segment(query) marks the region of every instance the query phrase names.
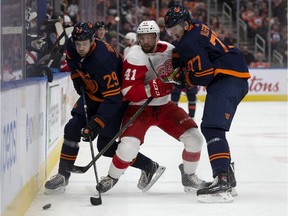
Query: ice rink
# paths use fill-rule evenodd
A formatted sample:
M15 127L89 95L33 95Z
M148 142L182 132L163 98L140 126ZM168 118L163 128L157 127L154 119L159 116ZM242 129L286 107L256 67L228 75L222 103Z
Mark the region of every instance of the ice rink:
M116 186L102 196L102 205L93 207L90 203L90 197L95 195L95 187L96 183L93 168L84 174L72 174L65 193L60 194L44 195L44 187L39 192L25 215L32 216L107 216L197 216L287 216L287 166L288 162L287 155L287 102L243 102L239 106L230 131L227 135L231 150L232 157L235 162L235 168L238 194L233 203L225 204L205 204L197 202L195 193L184 193L178 166L181 162L182 144L167 135L156 127L152 127L147 134L145 142L140 151L166 167L166 171L154 186L146 193L141 192L137 187L140 171L130 167L120 179ZM204 145L197 173L200 178L209 181L213 180L205 143ZM76 164L83 166L87 165L91 159L89 143L81 143L80 151ZM102 157L97 161L98 177L107 175L111 159ZM198 101L195 120L200 126L203 109L203 103ZM53 204L50 209L43 210L42 206L49 203ZM56 175L58 165L51 174ZM179 105L186 109L186 102Z

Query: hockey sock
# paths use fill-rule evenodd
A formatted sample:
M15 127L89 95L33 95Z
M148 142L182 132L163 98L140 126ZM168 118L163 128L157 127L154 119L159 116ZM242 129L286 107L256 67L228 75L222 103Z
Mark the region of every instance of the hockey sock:
M79 150L79 148L75 148L68 146L64 144L63 143L60 157L59 170L58 168L59 173L63 175L67 178L69 178L71 174L69 170L71 170L71 169L74 164L78 154Z
M192 118L194 118L196 109L196 95L190 95L189 98L190 96L189 100L188 105L189 116Z
M140 153L138 153L136 158L134 160L131 165L132 167L137 168L143 170L149 170L150 166L152 162L152 160L144 155Z
M202 132L206 140L207 144L208 151L210 163L213 171L213 177L215 177L220 173L228 173L228 169L230 162L230 151L228 143L226 139L225 132L224 130L212 128L202 128Z

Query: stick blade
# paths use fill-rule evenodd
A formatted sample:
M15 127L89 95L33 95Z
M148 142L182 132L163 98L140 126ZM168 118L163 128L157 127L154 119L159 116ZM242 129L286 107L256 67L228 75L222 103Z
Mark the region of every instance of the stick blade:
M56 22L55 25L56 30L58 37L62 34L64 29L63 28L62 24L60 22ZM62 37L59 42L60 45L64 45L65 41L65 39L66 38Z
M70 170L72 173L76 173L81 174L85 173L89 168L85 167L78 166L74 165L72 169Z
M69 36L73 31L74 27L66 27L64 30L67 36Z

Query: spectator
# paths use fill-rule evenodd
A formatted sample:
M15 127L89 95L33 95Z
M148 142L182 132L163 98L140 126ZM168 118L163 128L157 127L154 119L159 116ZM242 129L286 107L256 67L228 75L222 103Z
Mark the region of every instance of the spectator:
M281 24L282 25L286 26L287 24L287 0L272 0L272 15L273 17L277 17Z
M73 25L78 21L78 18L79 8L77 0L71 0L71 1L67 8L67 12L72 21Z
M226 36L226 32L224 28L224 26L220 25L220 27L218 31L216 33L220 39L224 41L224 40Z
M264 61L264 58L263 53L259 52L256 55L256 61L251 63L250 66L252 68L269 68L270 66L270 64L268 62Z
M255 58L253 54L249 51L248 46L246 46L246 45L242 47L242 50L241 50L245 59L246 64L247 64L249 67L251 63L255 61Z
M67 15L64 15L63 18L63 28L74 26L73 25L71 18Z
M281 39L282 41L282 36L280 30L280 24L276 23L275 22L272 26L270 37L271 49L273 49L271 50L276 49L277 45L277 44Z
M288 43L287 36L288 36L287 25L283 30L282 36L283 36L281 40L277 43L276 48L277 51L280 52L280 53L283 57L283 64L285 65L282 65L287 67L287 57L288 59L287 52L288 52L287 50L288 46L287 48Z
M118 44L117 37L115 36L111 36L110 44L112 47L118 51Z
M263 23L263 17L261 16L260 15L259 9L258 8L254 8L254 15L250 18L248 22L249 30L250 37L254 37L258 30L259 29L262 27Z
M125 58L127 55L132 46L136 45L137 43L137 36L135 32L130 32L126 34L124 41L126 47L125 48L123 52L123 57Z
M100 40L106 41L106 36L105 36L108 31L108 28L106 24L102 21L100 22L96 22L94 26L95 26L96 32L95 36Z
M165 26L164 22L164 18L162 17L160 17L157 22L158 25L160 29L160 37L159 35L160 40L170 42L171 44L172 40L172 39L167 32Z
M211 22L210 27L213 31L217 33L218 32L220 27L220 23L218 17L217 16L213 16L211 19L210 24Z
M236 45L237 42L236 37L235 39L232 32L228 32L226 36L224 38L224 42L228 44L229 45L233 46Z
M5 58L3 62L2 69L3 77L3 81L11 81L16 79L16 78L13 74L11 65L8 58Z
M241 13L241 17L247 24L249 27L249 21L250 23L251 19L253 19L255 13L254 10L253 3L252 1L248 1L245 6L245 11L244 9ZM252 38L253 37L254 37L253 33L250 30L250 28L248 28L248 37Z

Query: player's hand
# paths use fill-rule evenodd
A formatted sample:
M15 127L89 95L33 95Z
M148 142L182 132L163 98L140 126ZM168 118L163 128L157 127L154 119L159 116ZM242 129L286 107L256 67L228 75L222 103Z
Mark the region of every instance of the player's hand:
M102 128L99 123L99 121L103 123L97 116L95 119L89 121L87 126L83 128L82 128L81 132L81 136L84 138L82 140L86 142L89 142L89 136L91 137L91 141L93 141L97 136L101 130L104 126Z
M73 79L72 78L74 88L79 95L82 95L82 93L81 89L85 87L85 85L83 81L80 77L78 77Z
M173 78L172 78L174 82L180 86L185 87L185 70L183 70L179 68L179 71L178 69L177 73L174 74Z
M158 78L150 81L149 82L151 96L154 98L162 97L167 95L171 93L173 88L173 84L171 83L164 83Z

